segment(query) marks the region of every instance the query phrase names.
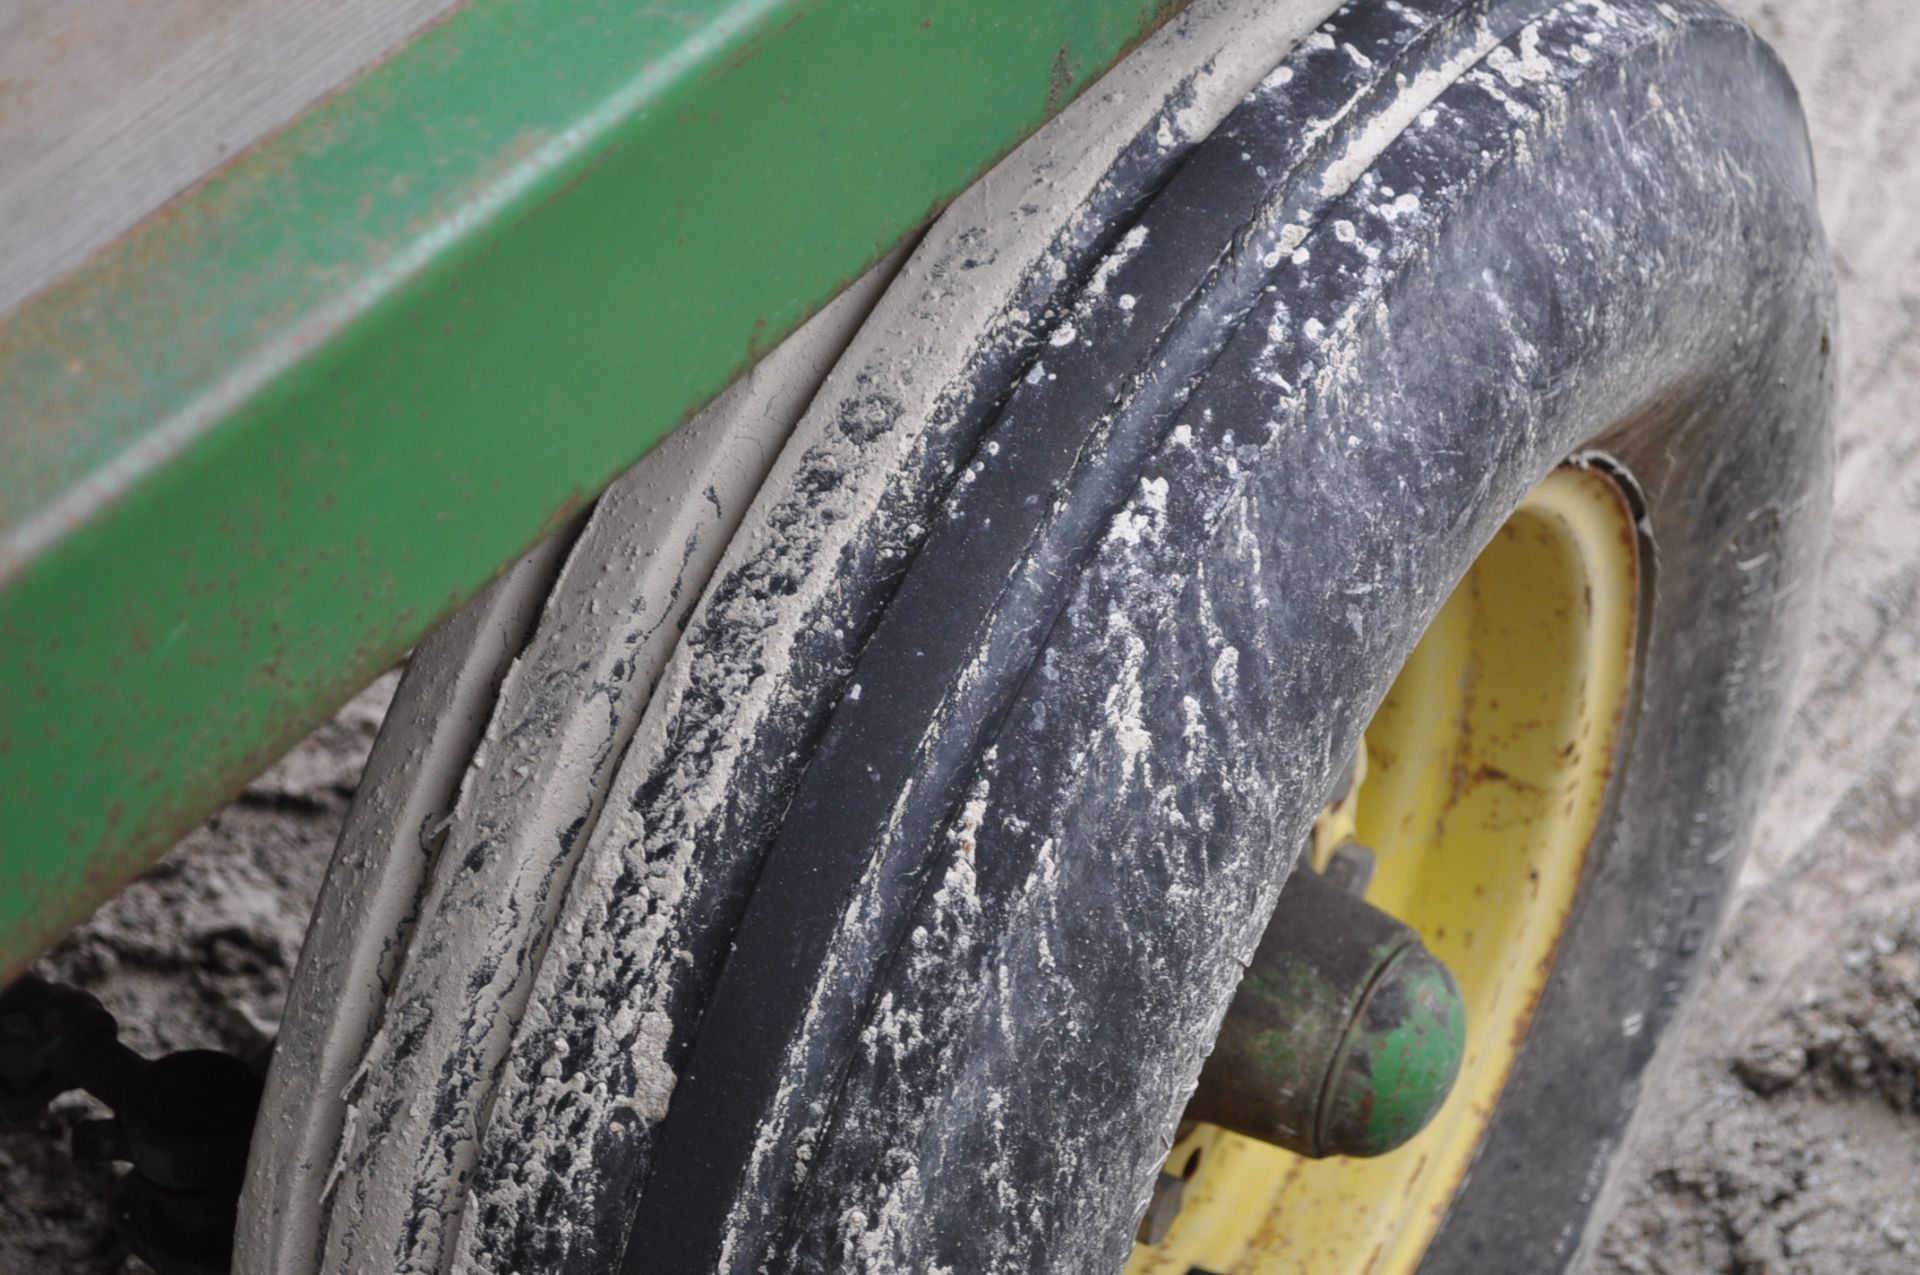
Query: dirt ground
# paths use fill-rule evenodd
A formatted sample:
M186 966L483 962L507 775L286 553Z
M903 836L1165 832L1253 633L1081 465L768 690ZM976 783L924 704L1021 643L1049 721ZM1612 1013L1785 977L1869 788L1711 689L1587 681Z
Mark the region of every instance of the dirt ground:
M1641 1138L1594 1275L1909 1275L1920 1270L1920 612L1920 433L1913 410L1920 392L1920 246L1912 219L1920 204L1920 12L1910 0L1721 0L1758 28L1790 65L1810 113L1825 218L1841 278L1843 369L1834 539L1793 719L1751 850L1738 903L1689 1024L1643 1110Z
M1920 185L1920 12L1911 0L1724 0L1780 49L1807 98L1821 175L1823 208L1840 267L1844 317L1837 525L1813 643L1800 677L1797 707L1730 924L1685 1033L1669 1050L1619 1190L1618 1208L1591 1269L1594 1275L1890 1275L1920 1272L1920 467L1920 434L1908 410L1920 386L1920 239L1911 231ZM306 913L392 685L391 675L371 688L43 961L43 973L93 990L120 1016L128 1042L148 1053L200 1045L254 1051L270 1040ZM81 1098L62 1101L41 1132L0 1136L0 1275L131 1275L146 1269L117 1248L100 1202L105 1169L73 1165L63 1135L92 1110Z

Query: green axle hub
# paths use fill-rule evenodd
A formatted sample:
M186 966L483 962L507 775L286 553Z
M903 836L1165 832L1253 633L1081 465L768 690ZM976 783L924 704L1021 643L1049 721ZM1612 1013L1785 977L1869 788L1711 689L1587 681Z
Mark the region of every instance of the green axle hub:
M1379 1155L1399 1147L1425 1128L1448 1097L1462 1062L1466 1035L1466 1010L1456 979L1408 927L1305 867L1290 877L1253 961L1247 969L1186 1113L1188 1119L1211 1123L1310 1157Z

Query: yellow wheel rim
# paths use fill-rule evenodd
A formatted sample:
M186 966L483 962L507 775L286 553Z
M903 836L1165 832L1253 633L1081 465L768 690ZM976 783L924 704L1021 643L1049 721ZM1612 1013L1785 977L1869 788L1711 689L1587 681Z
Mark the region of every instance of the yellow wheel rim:
M1321 857L1347 835L1356 835L1379 855L1368 900L1416 929L1460 983L1468 1011L1467 1051L1454 1091L1431 1125L1405 1146L1381 1158L1312 1160L1206 1125L1194 1126L1171 1152L1166 1171L1188 1177L1178 1218L1160 1244L1135 1247L1129 1275L1185 1275L1195 1268L1224 1275L1399 1275L1415 1270L1472 1162L1543 989L1602 814L1631 680L1639 606L1639 538L1632 509L1614 478L1598 468L1566 467L1541 482L1486 548L1421 640L1369 726L1356 789L1323 815L1314 846Z

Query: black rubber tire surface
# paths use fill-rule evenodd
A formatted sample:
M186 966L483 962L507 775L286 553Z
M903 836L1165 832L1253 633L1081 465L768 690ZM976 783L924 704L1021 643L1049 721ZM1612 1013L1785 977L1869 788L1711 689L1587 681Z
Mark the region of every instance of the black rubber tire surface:
M1704 4L1513 4L1408 44L1405 81L1448 71L1488 26L1501 34L1341 190L1338 143L1294 170L1277 218L1234 233L1224 267L1193 292L1189 262L1219 250L1202 227L1247 157L1304 134L1316 97L1263 93L1199 151L1144 215L1146 244L1070 319L1075 335L1012 400L851 674L867 693L835 713L769 854L673 1099L627 1251L627 1269L1101 1270L1117 1264L1202 1052L1330 777L1434 608L1522 494L1568 452L1604 449L1641 484L1655 555L1639 700L1608 826L1533 1032L1486 1147L1427 1264L1432 1270L1556 1270L1574 1252L1647 1061L1716 915L1764 768L1826 499L1831 303L1803 133L1785 75L1750 34ZM1395 19L1376 7L1344 15L1333 45L1392 59ZM1125 361L1153 303L1168 316L1147 358ZM1404 99L1388 91L1345 124L1356 138Z
M1576 1252L1652 1050L1685 989L1734 869L1778 722L1827 502L1832 299L1803 129L1785 73L1750 33L1705 3L1516 3L1357 8L1199 150L1143 215L1144 245L1088 294L996 424L881 620L785 814L680 1077L628 1243L625 1270L1096 1270L1116 1267L1212 1032L1326 786L1429 617L1527 489L1570 452L1604 450L1640 484L1654 554L1639 695L1605 830L1537 1021L1488 1141L1426 1265L1430 1270L1554 1271ZM1397 73L1303 159L1337 57ZM1263 167L1270 214L1215 234L1226 188ZM1358 173L1341 169L1381 129L1394 134Z
M531 994L503 1058L476 1049L436 1100L389 1090L355 1116L362 1143L425 1102L453 1148L417 1212L444 1230L454 1166L462 1272L1100 1271L1118 1267L1215 1029L1327 788L1428 620L1526 491L1571 453L1603 451L1638 484L1651 556L1640 675L1607 821L1523 1055L1481 1154L1426 1263L1431 1271L1552 1271L1573 1260L1629 1118L1639 1078L1688 985L1733 874L1777 726L1826 515L1833 305L1803 128L1785 73L1752 35L1701 0L1363 0L1342 10L1191 152L1142 133L1017 298L1021 321L990 341L833 555L808 548L852 469L883 452L901 409L882 392L849 396L829 440L758 497L761 537L713 578L575 872L571 829L553 876L553 936L500 959ZM831 582L795 620L796 572ZM353 1192L394 1188L346 1165ZM760 658L780 624L780 672Z

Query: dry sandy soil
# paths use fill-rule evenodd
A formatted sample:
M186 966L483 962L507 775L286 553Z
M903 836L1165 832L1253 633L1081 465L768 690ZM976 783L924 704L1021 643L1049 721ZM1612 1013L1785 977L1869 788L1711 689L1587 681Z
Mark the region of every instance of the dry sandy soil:
M1888 1275L1920 1272L1920 687L1920 436L1906 410L1920 392L1920 248L1911 226L1920 198L1920 8L1911 0L1724 0L1780 49L1807 98L1822 179L1822 203L1842 276L1844 373L1834 547L1794 716L1733 916L1686 1033L1667 1054L1593 1269L1596 1275ZM308 906L393 682L391 676L370 689L47 958L42 972L95 991L121 1016L129 1042L148 1052L207 1045L251 1052L270 1040ZM77 1097L60 1104L41 1132L0 1136L0 1275L98 1275L145 1271L114 1242L99 1201L102 1170L74 1166L62 1136L89 1108Z
M1721 0L1760 30L1788 62L1810 111L1825 219L1841 276L1843 368L1835 529L1814 638L1799 680L1798 703L1749 856L1740 898L1689 1024L1644 1109L1639 1143L1595 1275L1909 1275L1920 1270L1920 693L1920 432L1913 412L1920 393L1920 242L1913 231L1920 190L1920 8L1910 0Z

